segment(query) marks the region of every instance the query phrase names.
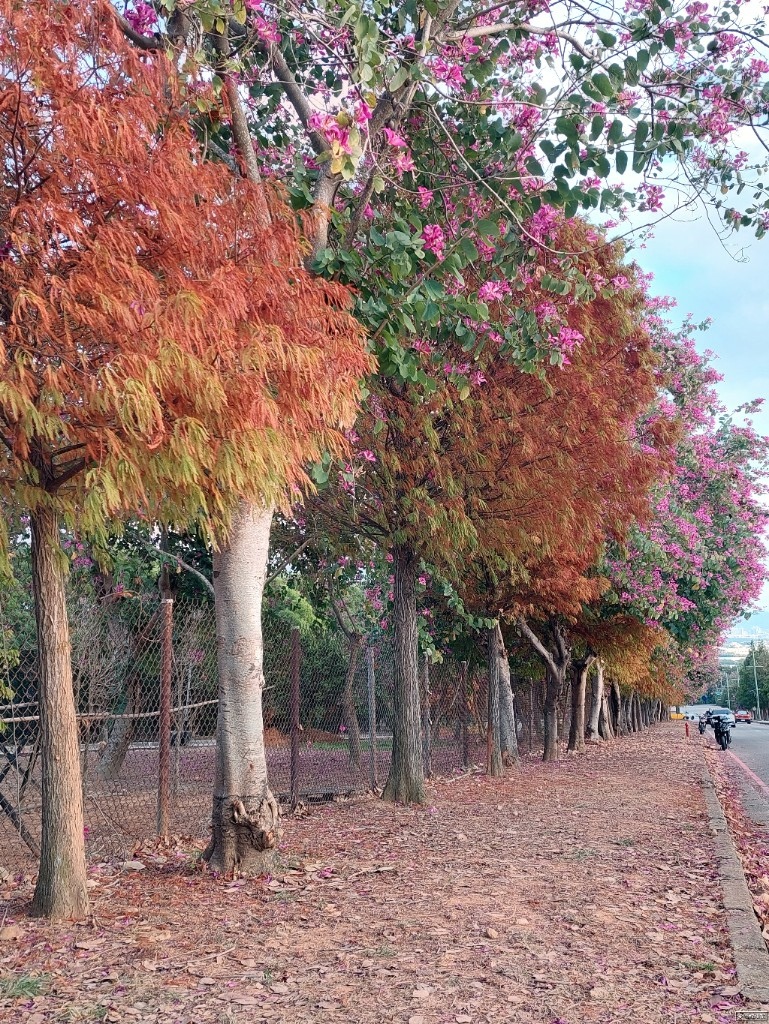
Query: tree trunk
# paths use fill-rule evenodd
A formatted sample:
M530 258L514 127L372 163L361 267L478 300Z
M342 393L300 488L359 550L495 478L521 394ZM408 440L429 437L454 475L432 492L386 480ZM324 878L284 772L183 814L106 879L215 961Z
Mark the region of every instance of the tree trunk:
M514 697L512 687L509 661L500 630L500 638L502 642L500 663L500 733L502 757L503 763L508 767L519 764L520 760L518 745Z
M39 872L32 905L33 914L58 920L84 918L89 909L86 875L83 810L77 722L73 686L69 629L65 596L66 560L60 545L58 518L53 509L38 509L31 514L31 551L39 666L39 703L42 779L42 827Z
M425 795L420 728L420 712L421 708L418 666L416 588L419 562L415 552L408 547L399 545L393 549L394 564L395 680L393 746L389 776L382 795L383 799L395 802L423 804L426 799Z
M616 736L624 735L626 731L623 719L623 705L621 693L619 686L616 680L612 680L611 687L611 699L612 719L613 729Z
M106 744L97 764L96 772L103 781L116 781L133 738L135 730L135 718L122 717L116 719L110 732ZM137 715L141 709L141 679L132 672L126 683L127 700L122 715Z
M271 868L280 836L279 807L268 785L263 729L262 702L263 686L262 596L265 581L272 510L241 504L233 521L230 540L214 557L214 574L219 699L211 841L205 855L212 868L227 874L263 874Z
M349 652L349 657L342 700L342 706L344 721L346 727L349 746L349 759L351 767L357 772L361 770L362 755L360 729L357 714L354 690L359 655L363 642L363 636L355 634L350 637Z
M604 687L599 718L599 734L605 740L613 740L615 736L611 705L611 692Z
M556 675L548 667L545 692L544 715L544 729L543 762L558 761L558 724L559 702L565 686L565 680L563 676L564 669Z
M572 690L571 715L568 745L568 750L574 752L584 752L585 746L585 710L587 679L593 659L592 657L579 660L573 665L571 686Z
M487 630L488 667L489 675L489 721L492 726L491 758L490 773L493 777L502 775L502 769L518 763L519 759L513 695L511 683L509 662L499 622Z
M604 694L604 674L603 663L599 657L596 664L596 670L593 676L591 691L591 704L587 732L587 739L591 742L597 742L601 737L599 729L599 723Z

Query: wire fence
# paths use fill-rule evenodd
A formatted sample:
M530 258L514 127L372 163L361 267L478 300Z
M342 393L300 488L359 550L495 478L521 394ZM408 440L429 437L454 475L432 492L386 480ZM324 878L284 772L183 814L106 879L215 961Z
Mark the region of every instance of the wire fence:
M119 598L100 602L89 596L71 599L72 667L79 728L82 783L88 853L92 858L124 855L154 834L205 837L209 820L214 767L217 708L216 634L213 606L184 599L163 602L156 598ZM269 784L286 807L379 789L387 778L392 748L394 657L390 640L381 639L372 645L322 624L301 631L274 615L266 616L264 632L264 722ZM31 614L18 621L0 623L0 865L33 864L40 842L41 780L39 744L37 644ZM434 664L421 663L423 753L427 774L447 774L486 760L486 679L484 673L456 660ZM532 714L525 696L518 708L524 739Z

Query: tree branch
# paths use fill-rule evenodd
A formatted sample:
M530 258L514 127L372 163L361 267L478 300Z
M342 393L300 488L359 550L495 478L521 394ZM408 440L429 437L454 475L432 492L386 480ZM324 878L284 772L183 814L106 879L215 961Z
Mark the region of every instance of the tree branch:
M275 571L266 578L265 582L265 586L279 576L282 571L305 549L310 542L311 538L307 538L304 542L295 549L281 564Z
M125 18L113 9L114 16L123 34L136 46L146 51L156 51L163 48L162 40L158 34L151 37L145 36L135 30Z
M519 631L530 643L545 662L554 677L558 677L558 669L551 653L531 629L523 616L518 616L515 620L515 624Z
M283 54L274 44L269 51L269 56L276 78L280 82L287 97L306 131L309 140L315 153L319 155L329 151L328 142L322 134L309 128L309 121L313 111L309 101L299 85Z
M163 559L164 558L176 564L187 571L198 579L210 593L213 597L215 593L212 582L201 572L186 562L178 555L158 549L154 544L139 537L139 542L146 550Z

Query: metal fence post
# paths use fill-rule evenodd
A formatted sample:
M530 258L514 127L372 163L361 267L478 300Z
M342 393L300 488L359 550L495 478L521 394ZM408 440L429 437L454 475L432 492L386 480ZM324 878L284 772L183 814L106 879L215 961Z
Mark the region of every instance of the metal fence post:
M290 749L291 753L290 770L290 794L291 808L295 809L299 802L299 760L300 722L300 675L301 645L299 628L294 627L291 631L290 701Z
M426 653L424 657L423 680L423 710L422 714L423 736L423 758L425 777L430 778L432 774L431 756L432 740L432 730L430 698L429 657Z
M376 790L378 786L376 757L377 753L377 734L375 680L374 655L371 647L367 645L366 654L368 705L369 728L369 738L370 782L372 790Z
M461 736L462 766L466 769L469 765L469 737L468 730L469 708L468 677L468 661L462 661L460 667L461 711Z
M173 660L173 598L162 598L161 637L161 659L160 682L158 778L157 835L165 837L169 833L171 737L172 664Z

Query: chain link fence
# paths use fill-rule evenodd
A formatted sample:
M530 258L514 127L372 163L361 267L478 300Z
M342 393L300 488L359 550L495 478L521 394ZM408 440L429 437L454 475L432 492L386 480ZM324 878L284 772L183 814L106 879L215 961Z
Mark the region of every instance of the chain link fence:
M207 834L214 771L217 706L216 636L213 605L182 599L116 597L103 601L81 596L70 598L73 677L78 716L87 845L90 857L124 856L138 843L159 833L198 837ZM394 658L391 641L384 637L369 646L362 637L342 635L331 623L300 631L273 614L265 617L264 642L265 675L264 722L270 786L287 808L381 788L387 776L392 748ZM14 622L0 622L0 865L34 865L40 836L41 774L37 704L37 648L32 614ZM452 660L434 664L421 663L424 757L427 774L447 774L486 760L486 680L483 672ZM529 712L520 708L524 724Z

